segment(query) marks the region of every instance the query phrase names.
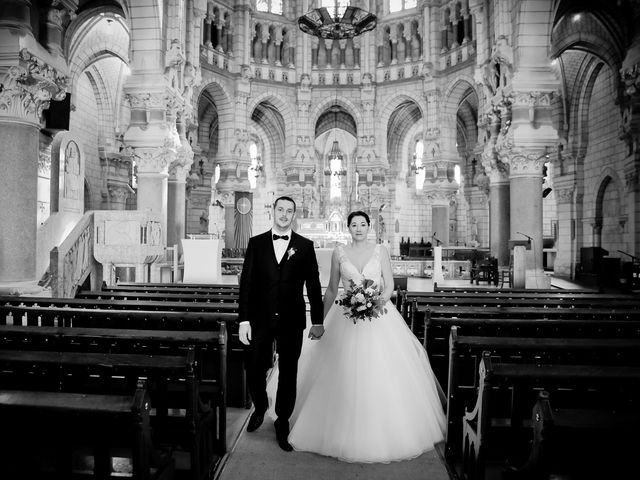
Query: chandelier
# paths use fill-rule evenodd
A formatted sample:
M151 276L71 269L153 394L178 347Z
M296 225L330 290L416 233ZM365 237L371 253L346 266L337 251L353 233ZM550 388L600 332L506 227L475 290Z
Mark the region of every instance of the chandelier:
M334 9L334 14L333 18L325 7L320 8L316 8L310 11L298 18L298 27L305 33L327 39L345 39L352 38L375 28L377 24L377 16L354 6L340 7L336 5ZM341 19L340 17L340 9L345 8Z
M330 166L332 161L338 160L343 161L343 155L340 149L338 141L334 140L330 151L328 155L329 165L324 171L324 174L328 176L334 175L335 176L343 176L347 174L347 172L344 168L332 170Z

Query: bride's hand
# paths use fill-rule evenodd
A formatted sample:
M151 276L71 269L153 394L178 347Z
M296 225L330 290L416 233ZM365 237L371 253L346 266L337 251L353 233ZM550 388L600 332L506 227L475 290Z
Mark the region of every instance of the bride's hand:
M324 326L322 325L312 325L310 329L308 337L313 340L315 340L319 339L323 336L324 332Z

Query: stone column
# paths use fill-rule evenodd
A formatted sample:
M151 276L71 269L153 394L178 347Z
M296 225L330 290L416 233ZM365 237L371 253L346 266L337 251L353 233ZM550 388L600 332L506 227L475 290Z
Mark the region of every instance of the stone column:
M449 246L449 204L447 203L438 202L439 204L432 205L432 225L433 235L440 241L442 246ZM437 242L434 238L433 245L436 246Z
M558 228L558 236L556 246L557 253L554 263L554 274L566 278L574 278L574 270L577 259L576 248L577 244L576 239L576 216L575 195L576 191L575 186L576 180L575 175L563 175L554 178L554 189L557 202Z
M516 154L508 159L510 167L510 235L511 239L531 239L531 250L526 250L526 263L525 288L550 288L549 278L544 274L543 267L542 234L542 169L547 156L536 153L532 154Z
M167 224L168 168L176 158L180 141L176 132L174 119L167 119L167 110L175 110L174 104L182 102L171 89L160 88L150 85L146 82L142 85L137 85L138 78L130 77L130 84L125 86L126 96L131 106L131 121L128 129L124 136L124 142L127 147L125 151L131 157L137 168L138 187L137 192L137 209L157 212L161 215L163 226L163 242L166 242ZM140 93L141 88L152 93Z
M211 18L208 14L204 20L204 37L203 41L205 46L210 47L212 47L211 34L211 30L212 20Z
M0 108L0 163L2 170L0 177L0 223L3 232L0 238L0 283L35 281L36 263L37 201L37 190L39 147L39 135L43 110L48 109L51 99L62 100L65 96L66 78L53 68L23 49L6 63L7 57L0 61L0 103L4 108ZM23 2L9 2L0 8L0 14L17 16L25 5ZM4 7L9 7L9 11L4 11ZM28 21L28 9L25 13Z
M490 203L489 207L490 233L490 254L498 259L498 266L509 266L510 254L508 242L510 239L510 187L508 178L501 175L491 175L489 190Z
M178 155L175 161L169 167L168 193L167 212L167 246L179 244L181 239L185 238L186 208L186 178L189 173L193 160L193 152L188 143L178 148Z

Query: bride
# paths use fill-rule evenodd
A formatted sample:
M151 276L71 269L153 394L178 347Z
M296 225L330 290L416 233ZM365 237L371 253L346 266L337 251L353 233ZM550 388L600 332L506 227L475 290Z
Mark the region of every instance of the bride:
M325 334L319 341L305 341L299 363L297 402L292 416L289 442L296 450L313 452L351 462L388 462L414 458L433 448L434 444L443 440L446 423L437 384L424 349L393 305L389 300L393 291L393 280L389 255L384 247L366 242L371 220L365 212L357 211L348 215L348 226L353 242L348 247L339 246L333 251L329 284L324 297ZM375 318L355 321L346 315L343 308L335 302L341 279L344 289L350 288L352 279L357 285L364 279L373 280L380 290L386 311ZM269 383L275 389L273 375Z

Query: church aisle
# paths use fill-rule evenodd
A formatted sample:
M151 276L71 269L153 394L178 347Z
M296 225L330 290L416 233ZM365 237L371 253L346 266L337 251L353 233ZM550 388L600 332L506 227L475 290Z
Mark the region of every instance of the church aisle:
M306 452L298 452L286 453L279 448L276 442L273 421L266 416L263 424L256 432L248 433L243 426L236 444L216 476L214 480L246 480L251 479L272 480L314 480L318 479L329 480L349 480L353 479L382 480L395 479L412 480L416 479L449 480L444 461L435 450L428 452L413 460L388 464L368 464L346 463L335 459Z

